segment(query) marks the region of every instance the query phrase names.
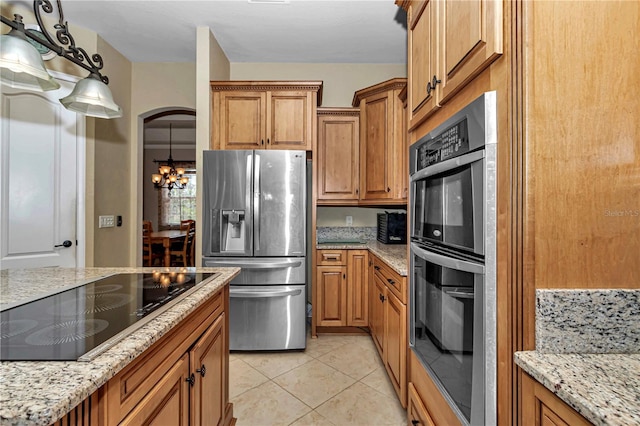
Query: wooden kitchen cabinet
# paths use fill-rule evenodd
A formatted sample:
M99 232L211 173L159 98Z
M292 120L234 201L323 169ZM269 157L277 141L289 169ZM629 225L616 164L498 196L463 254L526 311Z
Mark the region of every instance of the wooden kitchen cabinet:
M229 425L232 420L232 405L228 401L228 325L225 314L228 309L228 285L209 301L199 308L99 389L100 401L97 411L101 417L99 424L110 425L122 424Z
M316 136L317 124L316 110L321 101L322 81L272 81L268 82L250 81L212 81L210 85L212 93L212 114L211 149L279 149L312 150Z
M374 341L395 391L403 407L407 406L407 382L406 363L408 342L407 327L406 282L406 277L401 277L387 265L375 256L372 256L373 279L371 297L370 329Z
M472 80L503 53L502 2L490 0L476 0L464 1L436 0L422 1L399 0L395 2L408 11L408 71L410 91L408 97L410 117L409 129L413 129Z
M539 426L586 426L592 424L543 385L523 371L519 368L519 373L521 380L521 395L522 401L520 419L527 419L528 424Z
M352 105L360 108L360 204L391 204L406 203L406 198L403 198L402 175L409 172L403 163L404 135L406 128L402 118L402 103L398 97L399 93L406 85L406 78L395 78L360 90L355 93Z
M315 286L316 296L317 325L332 327L341 326L366 327L368 323L368 284L367 280L368 250L317 250L317 269Z
M318 165L317 186L317 204L340 204L357 203L359 199L359 136L360 132L359 123L359 108L318 108L318 144L316 153Z
M407 408L408 422L413 426L436 426L433 421L416 390L414 384L410 383L408 385L408 404Z

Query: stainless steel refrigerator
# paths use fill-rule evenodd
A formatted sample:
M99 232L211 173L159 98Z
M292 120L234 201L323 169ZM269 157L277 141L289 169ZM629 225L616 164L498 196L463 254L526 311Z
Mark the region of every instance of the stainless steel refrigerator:
M243 270L230 284L230 350L269 350L304 349L306 341L305 318L306 299L305 290L306 268L306 151L263 150L249 151L220 150L203 152L203 266L238 266Z

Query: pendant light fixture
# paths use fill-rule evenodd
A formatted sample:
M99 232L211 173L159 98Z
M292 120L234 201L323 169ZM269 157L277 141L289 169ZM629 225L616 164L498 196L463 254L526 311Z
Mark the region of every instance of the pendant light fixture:
M190 179L185 174L185 168L176 168L172 156L172 125L170 122L169 127L169 142L170 148L168 161L159 167L159 174L153 174L151 179L156 189L167 188L170 192L173 188L180 189L184 189Z
M59 100L67 109L89 116L101 118L116 118L122 116L122 110L114 101L108 86L109 78L99 73L104 66L102 57L98 54L89 55L83 48L77 47L64 19L61 2L57 0L59 20L55 26L57 43L46 29L41 14L41 10L47 13L53 13L52 0L35 0L33 3L34 15L44 38L40 38L26 30L21 15L15 13L13 21L0 15L0 21L12 28L7 34L0 36L0 82L14 88L38 91L54 90L60 87L59 83L49 74L37 49L27 41L27 37L46 47L60 56L89 71L89 76L78 82L70 95Z

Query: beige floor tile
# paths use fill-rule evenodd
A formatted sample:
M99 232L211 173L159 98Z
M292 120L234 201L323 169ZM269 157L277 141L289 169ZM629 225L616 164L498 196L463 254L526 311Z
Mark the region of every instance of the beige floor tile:
M256 352L238 353L237 356L242 360L266 376L272 379L298 366L314 359L302 352L294 351L288 352Z
M383 365L382 364L374 347L367 348L363 345L357 344L347 344L318 358L318 360L344 373L357 380L359 380L366 376Z
M315 408L332 397L355 383L354 379L318 361L313 360L277 377L273 381L287 391L310 407Z
M377 391L386 395L393 398L397 397L395 390L384 367L382 367L375 370L364 378L359 381L365 384Z
M343 338L339 336L324 335L320 335L317 339L313 339L309 337L307 338L305 354L315 358L319 357L348 343L348 341Z
M231 400L235 397L269 380L270 379L240 359L236 357L229 364L229 396Z
M390 398L363 384L358 382L317 408L316 411L336 425L357 425L368 426L401 425L406 423L406 413L396 398Z
M234 415L237 419L236 426L253 426L288 425L312 411L311 408L304 404L271 381L269 381L240 395L232 401L233 405Z
M321 415L315 411L312 411L296 421L290 425L293 426L336 426L325 417Z

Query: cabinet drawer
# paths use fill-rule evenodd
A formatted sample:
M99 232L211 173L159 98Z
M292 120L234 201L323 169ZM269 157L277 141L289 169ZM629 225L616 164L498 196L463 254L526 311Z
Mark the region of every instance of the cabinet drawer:
M346 250L317 250L317 265L329 266L336 265L346 265L347 261Z
M406 294L406 277L403 277L389 267L385 262L374 256L373 261L373 267L375 272L390 290L401 302L405 304L407 303Z

